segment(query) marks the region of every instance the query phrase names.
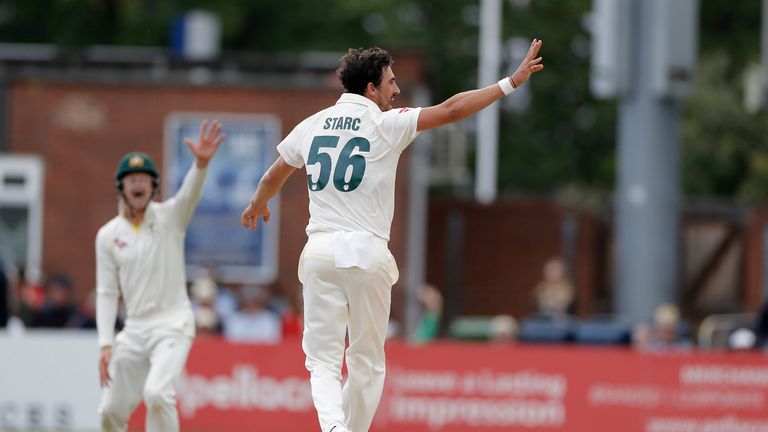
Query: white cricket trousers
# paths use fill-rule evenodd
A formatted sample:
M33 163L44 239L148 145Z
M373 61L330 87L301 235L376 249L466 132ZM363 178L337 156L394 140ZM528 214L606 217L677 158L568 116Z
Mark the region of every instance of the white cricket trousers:
M391 303L391 288L399 276L396 263L384 239L376 238L373 243L371 266L367 271L359 268L336 268L333 249L333 233L312 233L299 260L299 279L303 284L304 314L303 349L306 356L306 366L309 371L313 400L323 432L341 432L346 428L352 432L364 432L368 431L380 400L385 378L385 356L384 349ZM346 351L348 378L342 389L342 366L344 355L346 333L349 338L349 346Z
M145 423L147 432L170 432L179 431L179 421L176 406L176 385L185 365L193 339L176 328L162 329L154 329L150 332L126 328L116 336L109 369L112 380L111 384L103 390L99 412L101 416L101 427L103 432L126 431L128 419L143 398L147 411Z

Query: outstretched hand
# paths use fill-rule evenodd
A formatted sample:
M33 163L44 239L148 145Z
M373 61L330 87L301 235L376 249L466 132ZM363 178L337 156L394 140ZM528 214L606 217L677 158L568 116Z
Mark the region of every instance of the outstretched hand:
M218 120L214 120L210 125L207 119L201 123L199 135L197 142L185 137L184 142L196 158L198 168L205 168L210 160L218 149L218 147L225 138L225 134L221 133L222 125Z
M241 215L241 223L243 227L253 230L257 229L257 224L260 216L262 218L264 223L268 223L271 215L271 213L267 205L260 205L255 203L255 201L251 201Z
M534 38L527 54L511 77L512 83L515 88L519 87L529 79L533 73L540 71L545 67L542 63L541 65L542 57L537 57L539 51L542 45L542 41Z

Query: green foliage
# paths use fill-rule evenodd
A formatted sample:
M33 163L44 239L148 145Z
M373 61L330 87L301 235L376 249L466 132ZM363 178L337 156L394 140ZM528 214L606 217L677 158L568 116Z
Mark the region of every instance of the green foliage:
M733 197L752 202L760 200L768 189L768 129L764 113L749 114L743 107L741 81L729 78L729 70L733 68L732 58L723 51L707 54L701 61L697 91L688 104L683 126L684 157L683 162L683 185L687 194L693 196L710 196Z
M591 2L586 0L564 2L540 0L531 2L530 7L513 9L510 17L505 16L505 22L514 34L529 38L536 37L545 41L540 54L544 57L545 70L531 79L532 103L525 113L505 113L503 123L499 171L500 191L520 193L550 193L565 187L574 187L586 190L612 188L614 174L614 154L616 103L595 101L590 95L589 88L590 37L583 24Z
M748 113L743 105L745 72L750 65L759 61L761 2L722 2L714 0L702 0L701 7L700 54L696 92L687 102L682 129L683 150L682 165L683 188L687 196L732 198L753 203L762 200L768 188L768 144L765 112Z
M98 43L111 43L111 31L118 18L115 1L83 0L4 0L0 5L0 40L9 42L52 43L63 46L75 46Z
M732 76L739 75L744 66L749 62L756 60L759 53L760 33L762 6L760 1L740 1L700 0L701 25L699 38L702 54L717 52L727 53L728 61L728 74Z

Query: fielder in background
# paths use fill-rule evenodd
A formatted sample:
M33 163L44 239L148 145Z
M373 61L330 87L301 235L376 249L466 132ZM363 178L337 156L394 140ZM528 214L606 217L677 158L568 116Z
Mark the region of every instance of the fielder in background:
M260 216L266 224L270 218L268 202L296 169L306 166L310 217L307 228L308 240L300 257L298 275L302 283L305 307L303 343L314 403L323 432L367 432L379 404L385 376L384 344L390 311L391 288L399 276L396 263L388 248L393 211L396 168L400 155L421 131L458 121L481 110L510 93L544 67L538 54L542 42L534 39L525 58L513 74L488 87L457 94L439 105L423 108L392 109L392 101L400 92L393 73L391 56L383 49L350 50L342 59L337 73L346 91L334 105L302 121L277 147L279 157L261 179L254 196L242 215L242 226L255 230ZM341 370L345 355L345 333L350 337L346 357L348 379L342 388Z
M196 159L175 196L163 202L156 202L151 199L158 193L159 176L153 162L146 154L138 152L129 153L120 160L115 175L119 214L100 229L96 237L97 291L97 326L100 349L99 372L103 393L99 409L102 431L125 431L130 415L143 398L147 409L146 430L152 432L179 431L179 422L176 407L176 383L184 367L195 333L194 317L187 293L184 251L185 232L201 196L208 164L224 138L219 121L202 121L198 141L184 140ZM124 328L115 338L114 329L120 295L124 301L127 314Z

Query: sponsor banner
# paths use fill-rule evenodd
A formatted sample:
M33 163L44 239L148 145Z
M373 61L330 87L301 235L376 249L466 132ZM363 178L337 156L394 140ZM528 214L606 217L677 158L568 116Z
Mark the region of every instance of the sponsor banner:
M389 346L390 361L386 393L376 418L376 430L473 431L545 430L560 431L595 431L610 430L655 432L672 431L711 431L768 430L768 360L758 353L642 353L626 349L526 345L510 347L479 346L447 344L417 348L404 345Z
M28 330L20 335L0 330L0 431L96 431L99 424L97 410L100 396L98 370L99 349L96 333L89 331L63 330L58 331Z
M308 373L303 367L304 357L298 340L275 345L234 344L216 339L212 340L198 339L192 349L185 373L179 384L178 407L183 430L230 431L253 431L264 430L287 431L308 431L319 429L312 401ZM143 412L139 424L143 425Z
M417 346L391 341L387 345L388 369L385 390L371 432L466 431L597 431L610 430L654 432L693 431L729 432L768 431L768 358L758 353L641 353L629 349L525 345L497 346L478 344L439 343ZM192 351L186 374L181 381L179 400L182 429L242 431L250 430L307 431L319 430L311 398L307 371L303 367L304 358L298 341L272 346L235 345L213 340L198 340ZM143 410L140 419L134 418L134 426L141 426L143 419Z
M371 432L547 431L738 432L768 431L768 357L758 352L708 353L641 353L626 349L526 345L500 346L480 344L440 343L418 346L392 341L387 345L388 375L382 399ZM299 340L273 345L231 344L216 338L201 337L196 340L179 386L178 407L183 431L319 431ZM97 411L100 395L97 370L98 349L95 332L29 332L14 337L0 331L0 350L3 354L0 372L0 430L96 431L99 425ZM143 430L145 409L139 409L129 422L132 430Z

